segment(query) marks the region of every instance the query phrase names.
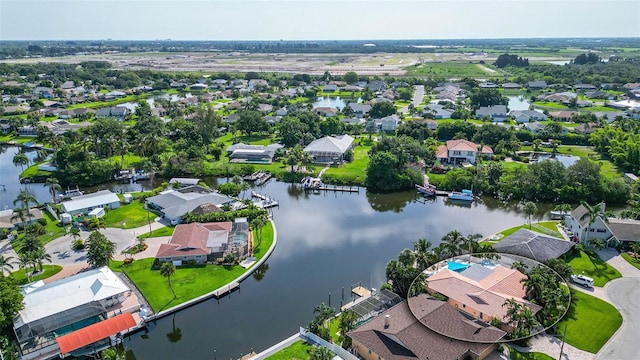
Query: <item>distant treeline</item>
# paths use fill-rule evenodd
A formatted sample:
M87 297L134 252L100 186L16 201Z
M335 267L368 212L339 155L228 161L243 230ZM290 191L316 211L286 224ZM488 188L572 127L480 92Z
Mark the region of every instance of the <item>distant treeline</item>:
M497 59L493 64L499 68L503 68L507 66L524 67L529 65L529 60L525 58L520 57L516 55L502 54Z
M530 52L554 52L568 48L605 49L609 52L623 52L622 48L640 48L640 38L576 39L566 38L562 39L471 39L449 40L367 40L333 41L327 40L289 41L285 40L275 41L173 41L169 40L153 41L116 41L106 40L84 41L0 41L0 59L30 56L60 56L84 53L116 51L121 52L147 52L151 51L172 52L223 51L277 52L286 53L365 53L384 52L407 53L424 53L466 51L477 48L479 52L492 50L497 51L525 53Z

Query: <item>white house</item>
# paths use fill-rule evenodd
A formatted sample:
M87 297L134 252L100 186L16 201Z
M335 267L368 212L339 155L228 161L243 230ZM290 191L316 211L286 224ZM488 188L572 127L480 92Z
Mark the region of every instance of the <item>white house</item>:
M354 138L348 135L341 135L339 136L328 136L315 140L305 147L304 152L309 153L313 158L315 163L331 163L343 161L345 152L353 148Z
M504 122L507 117L507 110L505 105L493 105L495 106L481 107L476 110L475 114L477 119L489 118L493 121L498 122Z
M174 225L178 224L182 221L182 217L188 212L192 211L200 205L209 203L221 208L224 204L230 204L234 202L234 199L222 194L196 185L197 186L190 186L176 190L168 190L147 199L147 204L152 208L162 212L164 218L168 220Z
M62 208L63 212L73 215L80 213L86 214L97 208L117 209L120 205L120 201L117 195L108 190L103 190L94 193L72 197L71 200L62 202Z
M640 221L636 220L608 218L605 221L604 212L605 206L602 204L600 213L591 224L588 210L585 206L581 205L565 216L565 223L574 241L578 241L587 245L590 239L599 239L603 241L608 245L613 245L640 241Z
M448 140L445 145L439 146L436 153L436 158L444 163L455 164L469 162L467 163L475 164L478 155L487 157L492 155L493 153L492 149L488 146L484 146L479 151L478 145L470 141L462 139L456 140Z
M102 345L108 344L110 336L136 326L137 322L131 314L139 310L140 305L135 294L131 293L130 288L114 273L107 266L83 272L48 284L40 281L28 285L22 288L24 308L19 311L13 322L13 326L23 359L32 359L49 358L74 351L86 345L95 344L97 349ZM100 333L107 336L95 339L95 334L89 334L87 330L95 330L96 327L102 327Z
M547 120L547 116L543 113L536 110L513 110L508 114L518 123L527 123L533 121L543 121Z

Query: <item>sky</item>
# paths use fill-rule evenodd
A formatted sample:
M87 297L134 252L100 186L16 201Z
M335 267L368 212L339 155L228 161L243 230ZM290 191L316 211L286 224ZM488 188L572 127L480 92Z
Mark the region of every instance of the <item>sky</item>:
M161 39L184 40L327 40L374 39L444 39L511 38L604 37L640 37L640 0L632 0L372 0L163 0L0 0L0 40L152 40Z

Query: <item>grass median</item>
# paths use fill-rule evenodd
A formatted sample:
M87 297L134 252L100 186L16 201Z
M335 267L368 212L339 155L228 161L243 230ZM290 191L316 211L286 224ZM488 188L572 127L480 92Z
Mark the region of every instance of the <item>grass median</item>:
M590 256L582 250L579 255L573 255L568 258L568 264L572 269L574 274L581 274L593 278L595 286L602 287L609 281L621 277L620 272L598 257Z

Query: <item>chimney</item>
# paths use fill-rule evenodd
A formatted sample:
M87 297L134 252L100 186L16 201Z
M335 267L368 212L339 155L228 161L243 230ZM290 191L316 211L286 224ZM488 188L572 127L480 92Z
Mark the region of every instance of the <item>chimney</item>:
M391 316L387 315L386 314L384 323L384 327L386 330L389 326L390 317Z

